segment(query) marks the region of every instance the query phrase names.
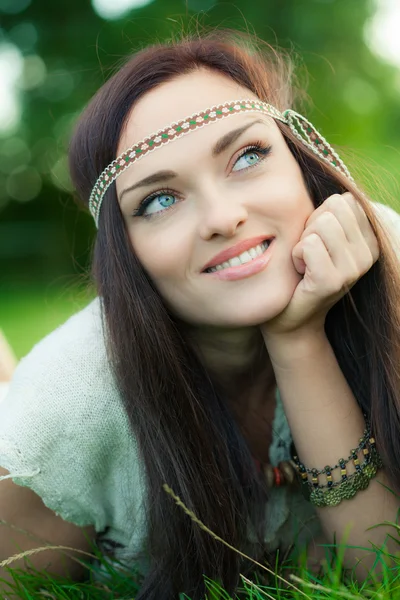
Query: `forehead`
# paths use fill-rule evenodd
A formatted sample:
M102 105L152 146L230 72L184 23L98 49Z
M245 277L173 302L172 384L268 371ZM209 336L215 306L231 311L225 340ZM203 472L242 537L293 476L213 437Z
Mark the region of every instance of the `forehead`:
M178 77L161 85L145 94L131 110L120 138L117 153L119 154L136 143L142 140L151 134L163 129L171 123L178 121L216 105L244 97L258 99L253 93L227 76L205 69L201 69Z

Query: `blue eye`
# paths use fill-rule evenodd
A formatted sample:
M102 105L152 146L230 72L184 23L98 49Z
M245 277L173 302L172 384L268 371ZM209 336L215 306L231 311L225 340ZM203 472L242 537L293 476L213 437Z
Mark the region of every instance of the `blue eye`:
M155 213L161 212L165 212L161 209L167 209L174 204L172 203L176 197L173 193L169 193L165 192L158 192L153 195L148 197L144 202L143 208L146 212L145 214L143 211L144 217ZM153 210L148 208L154 204L155 209Z
M255 164L260 160L261 160L259 156L256 152L252 151L247 151L246 153L239 158L235 164L234 168L232 169L233 171L242 170L237 166L241 164L242 164L242 168L246 168Z

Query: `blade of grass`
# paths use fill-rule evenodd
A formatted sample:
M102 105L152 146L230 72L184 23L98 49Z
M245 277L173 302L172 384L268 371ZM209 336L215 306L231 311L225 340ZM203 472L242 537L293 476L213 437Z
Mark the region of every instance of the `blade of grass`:
M253 588L257 590L259 593L264 595L271 600L275 600L275 598L267 592L266 591L261 589L260 587L250 580L244 576L245 575L240 574L240 577L249 585Z
M210 535L228 547L232 550L255 564L279 579L296 590L300 594L309 600L313 599L289 581L285 579L264 565L263 565L234 547L218 536L199 520L194 513L187 508L178 496L176 496L171 488L167 484L163 484L163 488L175 501L177 505L181 507L188 516L202 529Z
M293 574L289 575L289 577L294 580L298 583L311 588L318 591L321 591L332 594L335 594L348 600L360 600L360 596L356 596L347 591L339 590L332 589L320 584L316 584L311 582L308 582Z

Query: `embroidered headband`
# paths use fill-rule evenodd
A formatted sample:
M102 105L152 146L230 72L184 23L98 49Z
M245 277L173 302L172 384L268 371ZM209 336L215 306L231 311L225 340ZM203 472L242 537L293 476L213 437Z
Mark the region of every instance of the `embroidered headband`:
M106 192L113 182L129 167L139 159L160 147L199 128L234 114L245 112L261 112L288 125L296 138L327 163L333 166L348 178L353 181L348 169L331 146L306 118L291 109L286 110L282 113L273 106L264 102L245 99L222 104L192 115L178 122L174 122L163 129L152 134L122 153L105 168L95 183L89 199L89 209L95 221L97 228L102 202Z

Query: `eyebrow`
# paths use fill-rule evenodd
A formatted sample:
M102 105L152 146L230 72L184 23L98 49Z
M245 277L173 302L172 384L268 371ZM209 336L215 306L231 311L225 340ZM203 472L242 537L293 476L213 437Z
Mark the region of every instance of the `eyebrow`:
M263 119L256 119L245 125L229 132L217 141L212 150L212 157L216 157L226 150L231 145L247 130L255 124L264 123ZM136 183L123 190L120 196L119 202L121 202L123 197L126 193L134 190L140 187L145 187L178 177L178 173L171 170L160 170L153 174L140 180Z

